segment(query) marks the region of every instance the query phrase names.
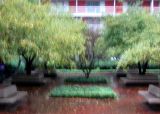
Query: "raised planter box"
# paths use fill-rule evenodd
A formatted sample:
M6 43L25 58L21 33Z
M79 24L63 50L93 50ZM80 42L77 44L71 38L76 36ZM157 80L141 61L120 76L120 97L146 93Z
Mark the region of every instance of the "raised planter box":
M159 83L158 80L144 80L140 79L142 80L131 79L133 80L125 78L121 78L121 80L122 84L127 85L131 84L134 85L139 84L137 85L142 85L146 84L144 85L148 84L146 85L151 84L158 84Z
M130 69L126 72L122 70L118 70L115 75L117 76L115 77L125 77L129 74L127 73L131 73L134 74L138 72L138 70L136 69Z
M35 73L33 74L28 76L24 74L19 74L15 76L13 76L12 81L12 83L17 84L21 84L28 85L32 84L30 85L41 85L46 84L50 81L48 79L44 78L44 77L43 73Z
M56 70L52 70L54 71L44 71L44 77L55 78L57 77L57 73Z
M139 73L131 73L127 74L127 77L121 77L120 80L122 83L122 84L126 85L130 85L128 84L133 85L137 85L135 84L141 85L143 85L146 84L144 85L148 84L146 85L151 84L158 84L159 83L158 78L158 76L154 74L148 73L147 74L143 76L138 74Z
M158 80L158 75L149 73L147 73L143 76L144 75L140 75L137 73L128 73L127 76L128 79L139 80Z
M120 77L126 77L127 75L127 73L126 72L122 70L118 70L115 74L115 75L117 78Z

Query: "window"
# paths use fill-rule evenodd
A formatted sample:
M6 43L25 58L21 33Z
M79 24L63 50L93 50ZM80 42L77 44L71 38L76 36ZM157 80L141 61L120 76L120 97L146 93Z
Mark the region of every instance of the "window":
M150 12L150 5L151 1L149 0L143 0L142 5L145 10L149 12Z
M114 0L105 0L105 5L107 14L113 14L114 10Z
M98 1L87 1L87 12L92 13L99 13L100 11L100 2Z
M158 0L154 0L154 12L157 13L160 11L159 5L159 1Z
M75 0L69 0L69 9L71 13L75 13L76 11L76 6L75 8L76 3Z
M123 12L123 3L122 2L116 1L116 13L119 14Z

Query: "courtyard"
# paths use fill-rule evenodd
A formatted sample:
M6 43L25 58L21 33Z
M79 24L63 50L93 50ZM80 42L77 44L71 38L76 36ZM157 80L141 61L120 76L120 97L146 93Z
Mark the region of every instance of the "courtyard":
M67 76L63 73L59 73L57 79L51 81L49 85L37 87L33 86L26 87L22 86L18 86L19 91L20 90L27 91L29 95L28 96L28 100L23 105L18 107L16 111L6 112L0 112L0 114L109 114L159 114L159 112L157 109L153 109L150 107L148 107L148 104L144 102L144 100L138 93L139 90L145 90L149 87L147 86L141 86L139 87L135 86L131 86L127 87L121 84L117 79L113 79L113 82L112 82L108 85L113 88L118 94L118 98L114 100L112 99L106 99L86 98L72 98L54 97L50 97L48 96L48 92L54 87L64 84L62 80L69 75L71 76L80 75L76 73L68 74ZM104 75L112 79L114 77L114 73L108 72L107 72L96 73L99 75ZM105 86L109 86L106 84L102 85ZM86 86L89 84L85 84ZM96 74L91 74L94 75Z
M79 0L7 0L0 0L0 114L160 114L160 58L160 10L160 2L155 0L137 0L133 1L127 0Z

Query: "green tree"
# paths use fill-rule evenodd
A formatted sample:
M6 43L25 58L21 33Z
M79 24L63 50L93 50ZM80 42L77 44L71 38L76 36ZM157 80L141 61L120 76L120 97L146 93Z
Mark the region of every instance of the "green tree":
M107 48L104 42L105 42L103 37L101 37L98 39L97 40L95 44L94 50L96 58L96 59L100 60L105 59L109 56L107 56L107 51L106 50Z
M95 58L96 60L94 48L97 40L100 36L100 33L96 31L94 31L90 29L88 29L85 33L85 39L86 37L85 42L85 50L83 54L82 52L79 56L77 62L76 60L77 64L77 67L81 69L82 69L83 72L86 78L89 78L91 71L94 69L95 65Z
M2 50L0 54L0 58L5 62L13 59L13 57L22 56L25 61L26 65L26 73L30 75L33 62L37 63L40 65L47 64L45 65L54 64L68 64L73 65L74 63L72 59L75 55L82 53L84 50L84 43L83 32L86 26L80 21L76 20L67 14L60 14L54 13L49 5L39 5L28 2L28 0L4 0L4 4L0 5L0 19L1 39L1 44Z
M155 43L154 42L158 40L159 34L159 22L158 18L152 15L151 15L142 9L137 7L135 11L134 9L130 9L126 14L119 15L121 16L111 17L107 18L105 22L106 22L106 28L104 34L105 42L106 48L107 46L107 51L110 55L111 56L116 56L121 59L120 60L118 65L118 69L120 67L125 67L132 64L137 64L139 69L139 74L145 74L148 63L149 62L151 58L150 53L152 52L148 52L148 48L149 50L153 50L148 47L154 47ZM146 53L146 55L143 54Z

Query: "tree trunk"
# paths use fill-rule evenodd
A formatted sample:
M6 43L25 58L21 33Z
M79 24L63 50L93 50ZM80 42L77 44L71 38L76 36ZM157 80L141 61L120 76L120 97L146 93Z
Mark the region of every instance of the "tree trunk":
M86 74L86 78L89 78L90 73L88 71Z
M4 64L3 60L0 58L0 64Z
M86 78L89 78L90 74L91 73L87 70L89 69L83 69L83 72Z
M25 67L26 73L27 75L31 75L32 66L32 62L28 61L26 61L26 66Z
M138 63L138 68L140 76L142 73L141 69L141 65L139 61Z
M48 76L49 74L49 70L47 66L47 62L44 62L44 68L43 72L45 76Z
M46 61L44 64L44 69L47 70L48 70L47 63Z
M25 70L27 75L31 75L31 73L33 62L36 56L37 55L35 55L28 57L27 57L23 54L22 53L23 58L24 58L26 63L25 66Z
M145 75L146 74L146 70L148 66L148 60L141 65L141 63L139 61L138 64L139 74L141 75Z
M143 65L143 70L142 74L145 75L146 74L146 70L148 66L148 61L146 61Z

